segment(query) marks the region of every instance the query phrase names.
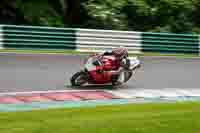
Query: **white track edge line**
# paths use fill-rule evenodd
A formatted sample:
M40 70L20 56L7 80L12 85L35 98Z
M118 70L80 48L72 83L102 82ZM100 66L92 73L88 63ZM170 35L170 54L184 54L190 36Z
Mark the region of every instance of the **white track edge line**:
M0 96L11 95L25 95L28 94L26 95L30 94L34 94L49 93L55 93L70 92L88 92L86 91L93 92L97 91L95 92L104 91L103 89L101 90L54 90L40 91L32 91L22 92L24 91L20 92L6 92L0 93Z

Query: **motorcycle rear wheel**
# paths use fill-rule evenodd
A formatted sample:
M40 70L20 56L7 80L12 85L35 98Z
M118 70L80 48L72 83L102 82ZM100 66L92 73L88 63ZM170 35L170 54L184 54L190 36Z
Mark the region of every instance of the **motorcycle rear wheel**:
M88 82L87 78L88 80L87 75L85 72L81 71L76 73L71 77L71 78L70 82L71 80L71 85L74 86L81 86L87 83Z

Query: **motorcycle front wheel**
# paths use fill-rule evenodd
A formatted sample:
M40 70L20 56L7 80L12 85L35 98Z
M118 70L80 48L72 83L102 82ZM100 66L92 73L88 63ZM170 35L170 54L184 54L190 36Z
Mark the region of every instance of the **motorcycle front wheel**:
M132 77L133 73L132 71L125 71L124 74L125 78L124 82L126 82Z
M82 71L75 73L71 78L70 82L71 80L71 85L74 86L81 86L87 83L88 82L88 78L86 77L88 77L86 73Z

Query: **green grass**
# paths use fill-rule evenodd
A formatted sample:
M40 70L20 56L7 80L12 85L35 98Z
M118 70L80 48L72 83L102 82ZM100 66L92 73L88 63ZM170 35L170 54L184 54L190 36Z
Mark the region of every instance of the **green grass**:
M19 53L36 54L55 54L74 55L87 54L91 54L91 52L80 52L72 50L48 50L34 49L36 50L28 49L0 49L0 53L3 52ZM149 52L147 53L131 54L129 55L138 56L165 56L187 58L196 57L200 57L199 55L195 54L175 54L159 53L153 53Z
M28 49L0 49L0 52L9 52L13 53L11 52L16 53L24 53L39 54L71 54L69 55L73 54L71 55L76 54L82 54L80 52L72 50L46 50L34 49L36 50Z
M66 109L40 110L42 111L22 112L0 113L0 132L3 133L200 133L200 103L196 102L186 102L184 103L167 103L163 104L159 103L143 104L134 104L114 106L103 106L82 108Z

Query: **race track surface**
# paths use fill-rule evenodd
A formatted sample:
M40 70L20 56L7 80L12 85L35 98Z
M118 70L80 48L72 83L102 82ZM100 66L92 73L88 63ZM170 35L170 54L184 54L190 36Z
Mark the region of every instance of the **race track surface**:
M52 55L21 54L7 53L0 53L0 92L10 92L29 91L58 90L71 89L69 79L72 74L80 70L83 66L83 61L86 56ZM168 57L141 57L140 59L142 62L142 67L130 81L126 84L117 89L125 90L146 89L171 89L175 88L192 89L200 89L200 59L195 58L191 59L176 58ZM96 87L95 85L91 87L85 87L81 89L104 89L107 87L103 86Z

